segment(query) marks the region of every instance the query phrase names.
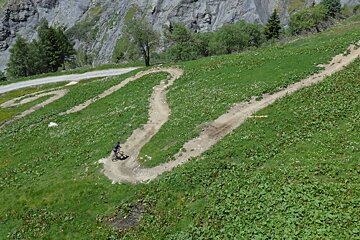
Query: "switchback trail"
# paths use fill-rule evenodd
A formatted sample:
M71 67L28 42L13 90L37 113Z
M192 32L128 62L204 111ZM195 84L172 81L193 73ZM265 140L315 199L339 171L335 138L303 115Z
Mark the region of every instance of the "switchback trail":
M12 99L2 104L0 104L0 108L17 107L27 103L29 103L46 96L52 96L45 101L36 105L25 111L17 115L11 119L6 121L2 124L0 125L0 129L8 125L13 122L22 118L38 110L59 99L66 95L69 91L65 89L61 90L54 90L46 92L47 91L43 91L22 96L17 98Z
M104 77L109 77L113 76L120 75L139 69L135 67L131 68L112 69L106 70L94 71L81 74L74 74L52 77L47 77L34 80L30 80L6 85L0 86L0 94L19 89L26 87L34 86L52 83L61 82L71 82L67 85L72 85L82 80ZM61 88L56 88L45 91L41 91L22 96L8 101L2 104L0 104L0 108L18 107L24 104L32 102L40 98L47 96L53 96L41 103L34 106L9 120L5 121L4 123L0 124L0 129L10 124L15 121L20 119L36 111L65 96L68 92L68 90L58 90Z
M290 85L283 89L271 95L265 94L261 96L261 100L257 101L255 96L250 102L243 102L235 105L226 113L205 127L198 137L185 143L181 151L174 155L174 160L152 168L145 168L141 166L137 159L140 151L145 144L157 133L163 124L167 121L170 114L170 110L166 100L166 96L167 90L182 73L180 69L162 69L159 71L170 72L171 78L167 83L163 82L155 88L150 101L149 121L141 128L137 129L123 145L124 150L130 157L124 161L113 161L113 154L106 158L99 160L99 162L104 164L103 173L115 183L124 183L122 182L137 183L151 181L161 174L187 162L193 157L197 157L209 149L220 140L244 123L246 119L258 111L272 104L279 99L301 89L318 83L326 77L335 73L341 70L360 56L360 48L356 48L356 45L351 45L346 54L342 54L335 56L329 64L323 66L324 70L301 81Z

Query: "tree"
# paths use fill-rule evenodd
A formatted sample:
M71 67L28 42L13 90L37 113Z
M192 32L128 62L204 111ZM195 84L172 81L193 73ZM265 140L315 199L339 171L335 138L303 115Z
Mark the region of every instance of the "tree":
M245 34L245 33L238 25L234 24L226 24L220 28L216 33L215 39L216 43L212 45L215 46L217 53L222 54L224 53L229 54L236 52L239 52L246 48L249 41L249 36Z
M7 79L5 73L2 71L0 71L0 81L6 81Z
M226 24L214 33L214 37L211 39L210 46L210 52L214 54L228 54L236 52L240 52L250 47L259 47L264 41L263 28L261 25L248 23L244 21L239 22L234 24Z
M136 17L126 22L124 29L124 34L128 37L130 41L136 45L144 59L145 65L150 67L150 57L153 50L158 46L160 37L157 31L154 30L150 23L146 21L143 17L137 18Z
M356 5L353 9L353 14L358 14L360 11L360 4Z
M65 34L64 29L60 27L56 28L58 29L55 29L56 38L58 45L59 53L57 57L58 62L57 60L58 66L63 66L63 70L65 67L65 63L68 62L74 62L75 58L76 52L73 46L73 44L68 38Z
M18 36L14 45L10 50L10 58L9 62L7 66L8 75L12 78L23 77L25 77L29 75L28 68L31 62L29 60L29 46L25 39L23 37L19 36Z
M269 19L268 23L266 25L264 33L266 37L267 40L274 39L274 38L278 39L280 36L280 32L282 28L281 25L280 19L277 13L276 9L275 8L272 14Z
M48 23L45 19L44 21L42 21L38 30L39 40L37 45L40 51L40 58L42 67L41 71L42 73L49 72L53 72L58 71L59 67L63 66L66 61L72 60L75 54L75 51L71 42L64 33L64 32L61 28L57 28L49 27Z
M62 65L63 69L66 62L73 61L75 53L72 42L65 36L63 28L54 28L49 26L47 21L42 21L38 29L38 41L34 39L31 43L27 43L25 39L21 37L18 38L14 46L10 51L10 61L8 65L9 76L14 77L30 76L31 75L57 71Z
M169 46L168 53L173 60L177 61L182 60L180 61L196 59L200 55L206 50L202 49L202 45L205 44L202 39L197 36L201 35L195 33L184 25L183 24L175 23L165 31L165 35L166 41Z
M328 10L327 16L332 17L336 17L341 11L341 4L340 0L322 0L321 2Z
M112 56L112 60L117 63L126 62L132 62L136 61L140 58L142 57L138 50L136 45L127 38L123 37L122 37L117 40Z
M309 8L306 8L292 15L290 19L290 30L292 34L297 34L308 31L315 30L320 33L319 25L327 19L327 9L324 5L320 4Z
M31 64L28 65L28 72L29 76L43 73L43 64L42 57L41 52L42 54L42 50L39 46L38 41L34 40L27 46L29 46L28 49L29 61L31 61Z
M263 26L259 24L256 24L248 23L244 21L241 21L235 24L242 30L240 31L244 32L248 37L247 36L248 40L247 45L249 47L258 47L265 42L263 31Z
M93 61L94 56L93 54L88 52L86 49L80 48L77 50L76 57L76 66L78 67L91 66Z

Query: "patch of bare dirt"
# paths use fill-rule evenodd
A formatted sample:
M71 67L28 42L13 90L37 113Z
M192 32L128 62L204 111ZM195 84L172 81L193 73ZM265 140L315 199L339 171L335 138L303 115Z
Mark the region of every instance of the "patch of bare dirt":
M121 231L126 231L130 229L131 228L138 226L141 220L142 215L144 211L144 207L143 203L140 202L133 206L130 212L130 213L125 216L120 216L122 215L117 214L109 219L108 220L107 222L111 224L111 226Z

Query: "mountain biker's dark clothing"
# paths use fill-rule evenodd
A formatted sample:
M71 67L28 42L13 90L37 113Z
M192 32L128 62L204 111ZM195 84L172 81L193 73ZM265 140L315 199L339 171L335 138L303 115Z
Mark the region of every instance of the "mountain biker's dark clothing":
M115 154L116 156L118 152L121 147L120 144L116 144L113 149L113 150Z

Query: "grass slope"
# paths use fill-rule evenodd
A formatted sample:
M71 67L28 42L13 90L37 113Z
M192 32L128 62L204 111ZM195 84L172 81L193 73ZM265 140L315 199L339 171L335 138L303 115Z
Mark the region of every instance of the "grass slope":
M143 163L147 166L155 166L161 163L169 161L172 157L183 145L187 141L199 135L201 124L212 120L223 114L234 104L249 99L253 96L259 96L263 94L275 91L279 88L302 79L318 70L317 64L327 62L334 56L344 51L348 45L360 39L360 22L347 22L347 23L317 35L310 36L304 39L300 39L289 44L271 46L237 55L208 58L181 64L185 71L184 77L179 81L175 82L174 87L170 89L168 99L172 110L172 114L169 120L155 137L141 150L141 157L146 160L145 155L151 156L152 160Z
M146 239L150 236L154 239L235 239L297 238L308 239L356 239L359 234L360 209L358 209L360 196L360 143L359 139L360 131L360 59L347 69L327 79L319 85L302 90L259 112L260 115L269 115L269 119L249 120L232 134L224 139L198 161L193 161L143 188L137 197L147 204L147 211L140 226L124 236L129 239Z
M359 166L355 160L358 155L359 142L354 136L358 135L358 102L359 60L351 68L320 85L303 91L276 104L260 113L270 115L269 119L249 121L200 158L185 165L147 185L112 185L100 172L101 166L95 162L108 154L116 140L124 141L136 129L147 121L148 101L153 89L166 75L156 74L131 83L121 90L97 102L81 112L67 116L57 116L57 113L64 111L102 92L132 74L120 77L83 83L72 87L65 97L11 125L0 131L0 238L100 239L121 237L138 239L161 238L185 239L217 236L221 238L245 237L288 236L349 238L358 231L355 226L359 222L357 206L359 197L358 178ZM173 113L170 120L153 140L144 148L143 153L153 156L154 161L146 164L153 165L168 160L183 144L201 130L198 126L222 114L234 103L265 92L271 92L287 84L301 79L317 70L317 64L328 60L360 37L360 23L349 23L318 35L299 40L288 45L269 47L238 55L209 58L182 64L186 73L171 89L168 97ZM127 233L118 233L107 225L98 220L112 216L117 211L124 214L139 200L144 201L145 213L140 226ZM59 128L49 129L46 124L51 121L58 122Z
M59 83L55 84L51 84L43 86L37 86L24 89L21 89L17 91L13 91L1 94L0 95L0 104L12 99L41 91L50 89L65 85L64 83ZM27 104L25 104L19 107L1 108L0 109L0 125L4 122L10 119L16 115L44 101L51 96L48 96Z

